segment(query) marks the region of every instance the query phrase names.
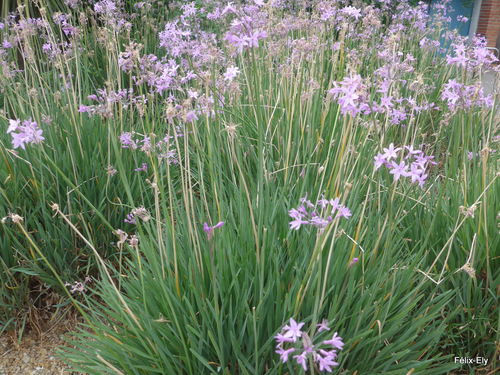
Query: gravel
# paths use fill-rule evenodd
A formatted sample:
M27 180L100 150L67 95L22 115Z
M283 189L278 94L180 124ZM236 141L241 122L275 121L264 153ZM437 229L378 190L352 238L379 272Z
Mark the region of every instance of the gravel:
M64 338L64 334L69 332L75 327L68 327L68 323L65 323L41 332L29 332L24 334L19 345L15 332L8 332L0 336L0 375L48 375L57 374L59 375L84 374L70 371L69 366L56 356L55 349L60 346L67 344Z

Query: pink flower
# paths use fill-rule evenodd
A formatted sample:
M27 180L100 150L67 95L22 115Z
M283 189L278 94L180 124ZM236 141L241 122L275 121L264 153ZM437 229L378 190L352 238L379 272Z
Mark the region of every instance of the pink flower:
M284 326L283 331L287 331L284 333L284 337L290 337L295 342L298 338L302 336L302 334L301 327L306 323L301 323L297 324L295 320L292 318L290 318L290 326L286 325Z
M293 357L294 358L296 358L297 363L303 366L304 371L307 371L306 358L307 352L304 350L301 354Z
M338 366L338 363L334 361L332 356L321 357L318 354L317 359L319 366L319 370L321 371L326 370L327 372L331 372L333 371L331 367L336 366Z
M331 340L329 340L323 341L323 344L327 345L331 345L335 348L342 350L344 344L341 337L339 337L337 332L335 332Z
M9 126L7 130L7 133L9 133L17 130L19 125L21 121L19 120L11 120L13 119L9 120Z
M383 149L384 153L383 156L387 159L385 160L389 161L393 158L397 158L397 152L401 150L399 147L395 149L393 144L392 142L389 146L389 148L385 148Z
M298 218L297 219L289 223L290 227L290 229L299 230L301 225L307 224L310 222L301 220Z
M232 66L227 69L226 73L224 73L224 80L226 80L233 81L233 80L240 72L238 67L237 67Z
M213 229L222 227L224 225L224 221L223 223L222 221L218 223L213 227L208 226L208 225L205 221L204 224L204 228L203 228L206 233L207 233L209 241L212 239L213 235Z
M383 165L387 162L384 155L380 153L378 153L378 155L374 157L375 161L375 170L377 170Z
M330 329L327 325L328 325L328 321L325 319L324 318L320 324L317 324L318 330L318 332L327 331L331 330Z
M288 360L288 356L294 351L295 351L295 348L290 348L286 350L280 347L277 348L279 349L275 352L278 354L280 354L280 358L282 361L282 363L284 363Z
M25 144L28 143L38 144L45 139L42 135L43 130L39 128L37 123L30 119L23 121L23 125L19 125L20 121L18 120L10 120L10 124L8 130L7 128L7 133L11 133L12 138L12 143L15 149L21 147L24 151L25 147ZM19 132L14 134L14 131Z
M408 169L408 164L407 166L403 160L399 165L395 162L393 161L391 164L393 168L393 169L390 170L390 174L394 174L394 182L398 180L401 177L399 176L408 177L409 175L407 171Z
M346 206L341 206L337 215L337 217L343 217L347 219L352 216L352 214L349 208L345 207Z

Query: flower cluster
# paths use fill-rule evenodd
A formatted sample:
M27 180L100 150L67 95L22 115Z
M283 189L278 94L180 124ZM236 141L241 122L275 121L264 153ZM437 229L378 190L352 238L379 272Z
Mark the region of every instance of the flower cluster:
M19 120L10 120L8 130L7 128L7 133L11 133L13 138L12 143L15 148L21 147L24 151L25 147L25 144L29 143L38 144L45 139L42 135L43 130L39 129L38 124L30 119L28 120L24 120L22 125L20 125L21 121Z
M88 275L84 280L84 282L76 282L73 284L71 284L67 282L64 285L67 287L71 287L70 292L72 294L76 293L74 292L78 292L81 294L87 292L86 284L92 281L92 280Z
M322 230L328 226L335 218L343 217L347 219L352 215L350 209L339 203L339 198L328 200L322 195L322 199L317 201L316 205L313 205L310 200L307 200L307 193L305 197L300 199L301 206L296 209L289 210L289 216L294 220L289 223L291 228L297 230L303 225L311 225ZM327 217L325 219L316 212L316 206L321 207L321 213L326 212ZM328 206L329 210L325 211ZM308 212L309 209L312 212Z
M383 152L374 157L375 170L377 170L383 165L385 165L393 176L395 183L401 176L411 178L411 183L418 182L421 188L422 188L428 176L425 172L428 164L437 165L433 160L435 156L425 156L422 150L414 149L413 145L407 146L403 149L409 151L403 160L400 151L404 150L400 147L395 148L393 143L391 143L388 148L383 148ZM401 160L399 163L395 160Z
M470 109L473 105L478 106L484 105L487 107L492 107L494 102L491 95L484 95L482 87L479 85L464 85L451 78L447 83L443 85L443 90L441 95L441 99L447 101L449 109L453 111L457 109Z
M486 39L484 37L476 36L470 45L467 38L463 37L452 44L453 50L453 55L447 55L446 57L448 65L454 65L465 68L481 68L484 70L491 68L493 63L498 62L498 60L491 51L487 49Z
M333 82L334 88L329 90L329 94L336 98L341 108L341 113L344 114L350 112L353 116L362 111L369 111L369 107L366 103L366 99L368 96L368 92L366 86L362 84L364 83L360 75L356 75L353 77L345 77L339 86L338 82Z
M166 136L157 142L154 148L151 143L151 137L155 137L155 133L150 136L146 135L141 135L142 139L136 137L137 132L125 132L120 135L119 141L123 148L128 148L134 150L140 149L139 150L147 154L151 151L154 151L159 160L165 160L169 165L178 163L177 153L174 147L174 143L170 140L176 137L181 137L184 135L180 127L176 127L175 131L175 135ZM135 171L147 171L147 163L142 163L142 167L136 168Z
M135 250L138 248L139 239L136 235L132 235L129 239L129 234L119 229L118 229L114 231L116 235L119 236L119 240L117 244L117 245L120 249L122 245L126 242L127 242L130 247Z
M226 34L226 40L236 47L238 52L240 53L245 49L254 48L258 48L259 44L259 40L267 38L267 32L260 26L258 21L254 16L254 12L249 13L251 15L243 14L238 18L233 20L231 24L231 31ZM231 6L230 8L226 7L225 11L229 12L236 13L236 9Z
M139 217L142 221L146 222L150 220L151 217L148 211L143 207L138 207L140 208L134 208L127 216L125 220L124 218L124 222L135 225L137 224L136 217Z
M292 357L303 367L304 371L307 371L307 361L308 357L312 357L313 361L317 363L320 371L332 372L334 367L340 365L335 361L338 355L336 350L342 350L344 344L341 337L339 337L336 331L330 340L324 340L317 344L313 344L313 341L306 332L302 331L303 323L298 323L292 318L290 318L290 325L285 325L282 330L275 338L277 342L276 353L279 354L282 362L286 363L292 353L298 353ZM318 334L324 331L330 331L327 320L323 319L322 323L317 325L318 329ZM301 348L291 344L297 344L301 338ZM283 347L286 342L290 347L286 349Z

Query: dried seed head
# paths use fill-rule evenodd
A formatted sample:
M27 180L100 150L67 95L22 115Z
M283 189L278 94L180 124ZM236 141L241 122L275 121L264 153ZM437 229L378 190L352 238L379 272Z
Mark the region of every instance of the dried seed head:
M134 250L137 250L138 248L138 244L139 240L136 235L132 235L130 239L128 241L129 246Z
M132 210L132 214L138 217L145 222L149 221L151 217L148 211L143 207L138 207L140 208L135 208Z
M475 278L476 269L475 271L474 267L473 269L469 263L467 263L460 269L462 270L468 274L471 278Z
M19 223L23 221L24 219L20 216L16 214L10 214L10 217L13 223Z
M476 204L474 204L468 208L464 206L460 206L458 211L466 217L470 217L474 218L475 212L475 211L477 208Z
M108 165L108 167L106 169L107 174L111 176L112 176L118 172L114 167L113 165Z

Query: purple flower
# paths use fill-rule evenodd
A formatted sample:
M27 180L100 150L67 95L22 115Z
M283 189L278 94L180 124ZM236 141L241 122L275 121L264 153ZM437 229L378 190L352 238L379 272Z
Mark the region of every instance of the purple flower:
M226 80L233 81L233 80L240 72L238 67L236 67L232 66L227 69L226 73L224 73L224 80Z
M317 204L319 204L323 210L324 209L326 208L326 207L329 203L329 201L323 197L325 196L323 195L322 194L322 199L318 200Z
M336 217L343 217L347 219L352 216L352 214L350 210L346 207L342 205L339 209L339 212Z
M409 145L411 146L404 146L408 151L408 155L405 157L407 158L411 157L413 155L420 155L424 153L420 150L414 150L413 145Z
M24 151L25 147L25 144L28 143L38 144L45 139L42 135L43 130L39 128L37 123L30 119L23 121L23 125L19 125L21 120L10 120L9 122L10 124L7 133L11 133L12 138L12 143L15 149L21 147Z
M394 182L398 180L401 177L399 176L408 177L409 175L407 171L408 169L408 164L407 166L403 160L399 165L395 162L393 162L395 161L391 162L393 169L390 170L390 174L394 174Z
M295 342L298 338L302 336L302 334L301 327L306 323L301 323L297 324L295 320L292 318L290 318L290 326L286 325L283 327L283 331L287 331L284 334L285 337L290 337Z
M361 16L361 10L356 8L352 6L349 6L342 9L343 13L344 13L355 18L357 21Z
M332 209L331 213L333 214L336 210L340 208L342 206L339 203L339 198L334 198L336 199L331 199L330 202Z
M320 229L324 229L328 225L330 221L327 220L317 216L313 216L309 221L308 224Z
M128 148L137 149L137 143L132 138L132 133L129 132L125 132L124 134L123 132L119 139L121 144L122 144L122 148Z
M301 220L298 218L297 219L289 223L290 227L290 229L299 230L301 225L307 224L310 222Z
M297 363L303 366L304 371L307 371L306 358L307 353L305 350L299 355L293 356L293 358L296 358Z
M389 146L389 148L385 148L383 149L384 153L383 155L387 161L389 161L393 158L397 158L397 152L401 150L399 147L395 149L393 144L392 142Z
M211 227L205 222L204 223L204 230L207 234L208 235L208 239L210 242L213 236L213 229L222 227L224 224L224 222L220 221L222 222L217 223L215 226Z
M335 332L332 338L332 339L324 341L323 342L324 345L331 345L335 348L342 350L344 344L341 337L339 337L337 332Z
M146 163L142 163L142 167L140 168L135 169L135 171L139 172L142 171L146 171L147 173L147 165Z
M353 258L349 264L349 267L351 267L355 265L359 260L359 258Z
M327 356L323 357L319 355L318 354L317 359L319 366L319 370L321 371L326 370L327 372L331 372L333 371L331 367L340 365L336 362L335 362L333 357L331 356Z
M307 372L307 363L308 357L319 364L320 371L332 372L334 366L339 366L335 360L337 356L336 350L325 350L321 345L333 345L334 348L341 349L344 345L341 338L335 333L331 340L324 341L318 344L314 344L314 337L310 338L306 331L302 332L301 329L304 323L297 324L293 319L290 319L290 326L286 325L283 327L282 332L275 337L277 341L276 353L280 354L280 358L283 363L287 362L291 353L297 351L299 353L293 357L302 368ZM319 334L324 331L329 331L328 322L325 318L321 323L317 325ZM287 344L291 346L287 350L283 346ZM296 342L300 336L300 342Z
M278 343L278 344L282 344L284 342L291 343L295 341L290 337L286 337L280 333L275 336L274 337Z
M384 96L381 101L381 102L380 106L387 107L385 108L389 109L393 107L392 101L391 103L392 97L393 96L386 97L388 96Z
M232 13L236 13L236 9L233 4L233 2L229 2L227 6L226 6L222 12L222 16L223 15L229 12Z
M137 224L135 217L132 213L128 213L130 214L127 214L126 219L124 219L124 222L129 223L135 225Z
M380 153L378 153L378 155L374 157L375 161L374 163L375 165L375 170L377 170L383 165L387 162L384 155Z
M420 165L416 164L418 163L413 163L412 165L411 163L409 175L411 178L412 183L415 183L422 174L425 171L422 169L420 169Z
M191 111L187 113L185 117L185 121L188 123L192 122L196 120L198 120L198 118L195 112L196 111Z
M324 318L320 324L317 324L318 329L318 333L319 333L326 330L327 331L331 330L330 329L327 325L328 325L328 321L325 319Z
M9 133L17 130L21 121L19 120L11 120L13 119L9 120L9 126L7 130L7 133Z
M300 212L295 209L293 209L289 211L289 216L296 219L300 219L300 218L304 217L304 214Z
M290 348L286 350L280 347L277 348L279 349L275 352L280 355L280 359L282 360L282 363L284 363L288 360L288 356L294 351L295 351L295 348Z

